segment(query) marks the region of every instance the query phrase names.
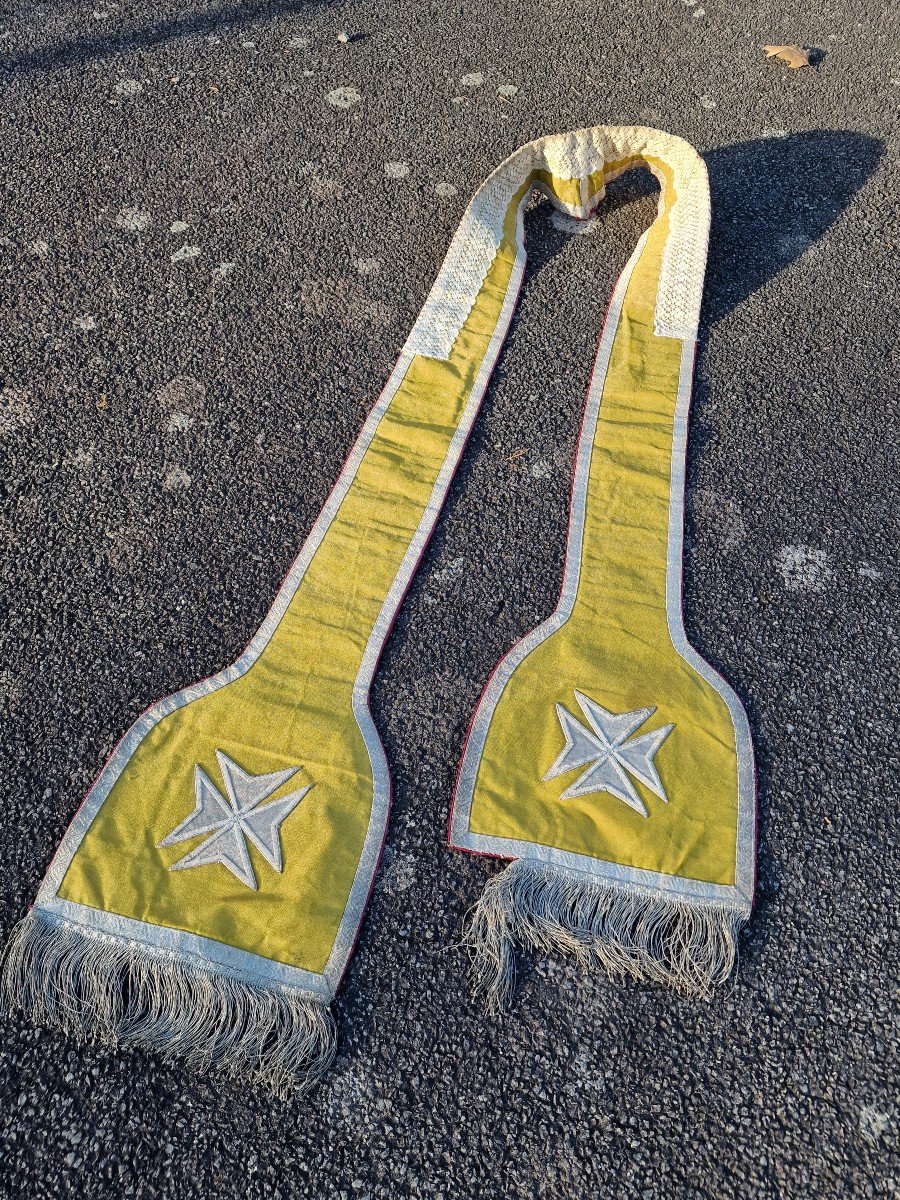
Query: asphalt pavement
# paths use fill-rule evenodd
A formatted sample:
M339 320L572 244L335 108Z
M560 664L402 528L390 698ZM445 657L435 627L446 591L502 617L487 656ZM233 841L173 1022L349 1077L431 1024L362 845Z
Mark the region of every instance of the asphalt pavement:
M564 959L525 960L512 1012L488 1018L470 992L459 930L496 863L449 852L444 840L452 783L469 716L496 658L554 607L561 575L570 465L587 377L609 291L656 202L638 175L615 186L599 220L575 229L539 204L528 216L529 269L519 314L440 524L387 647L372 699L397 788L386 853L356 954L336 1006L341 1051L331 1076L309 1097L287 1101L136 1052L81 1046L6 1014L0 1020L0 1197L444 1200L792 1200L895 1196L900 1190L897 1083L898 579L898 322L900 15L885 3L739 4L735 0L475 3L17 3L0 15L0 901L0 937L22 916L78 803L122 731L154 699L232 662L257 627L325 497L418 312L471 191L506 154L535 136L594 123L648 123L689 138L709 163L714 217L689 446L685 602L690 638L736 687L750 715L759 763L759 889L734 982L706 1002L581 972ZM795 72L763 56L766 42L807 44L815 65Z

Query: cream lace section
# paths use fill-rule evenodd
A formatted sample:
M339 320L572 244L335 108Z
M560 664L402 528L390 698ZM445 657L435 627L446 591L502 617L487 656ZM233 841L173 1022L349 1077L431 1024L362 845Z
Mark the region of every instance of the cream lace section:
M551 196L552 203L574 217L587 218L605 194L605 184L641 159L661 180L660 214L669 206L669 231L663 255L655 311L655 333L661 337L692 339L696 337L705 268L710 214L708 181L704 162L694 148L684 140L658 130L634 126L598 126L561 135L551 135L527 144L500 165L478 189L464 214L436 280L406 343L406 353L446 360L478 296L501 243L504 221L511 201L525 183L543 169L558 179L580 181L580 202L568 205ZM674 201L666 193L666 182L658 164L668 166L674 180ZM588 195L590 176L602 173L604 184Z

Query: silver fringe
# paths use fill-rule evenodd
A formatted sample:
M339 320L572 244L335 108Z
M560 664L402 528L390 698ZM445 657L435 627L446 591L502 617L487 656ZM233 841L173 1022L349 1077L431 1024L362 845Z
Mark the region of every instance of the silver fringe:
M737 963L736 933L749 914L737 907L683 900L525 860L516 860L490 880L470 915L464 943L472 953L474 984L492 1010L506 1007L511 1001L515 977L515 946L529 946L544 952L563 951L574 955L585 965L599 962L612 976L663 983L681 992L707 995L712 987L726 980Z
M281 1096L308 1090L324 1076L334 1059L336 1043L334 1023L328 1006L314 997L221 974L175 955L85 929L67 921L33 910L15 928L6 952L0 989L8 1006L24 1010L36 1022L52 1025L79 1041L93 1039L110 1046L129 1044L152 1049L167 1058L182 1058L198 1069L218 1071L265 1085Z

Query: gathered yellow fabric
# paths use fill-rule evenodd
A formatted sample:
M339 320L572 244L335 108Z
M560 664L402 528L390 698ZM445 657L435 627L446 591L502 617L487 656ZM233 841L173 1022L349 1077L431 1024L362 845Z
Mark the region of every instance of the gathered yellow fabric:
M614 292L588 394L575 471L564 583L558 609L500 662L476 711L459 773L449 832L452 846L514 860L490 883L475 907L468 933L481 983L492 1003L509 995L516 942L593 955L609 969L701 991L732 970L736 927L748 916L753 895L755 800L752 747L746 717L734 693L688 644L681 620L681 547L686 423L709 221L706 168L691 146L658 130L600 127L540 139L515 153L477 190L390 379L260 630L233 666L154 705L126 734L83 803L11 944L4 977L8 998L76 1033L140 1043L284 1086L309 1084L326 1069L335 1048L329 1009L359 931L387 826L391 786L385 756L369 713L368 693L381 650L439 512L507 331L525 268L522 210L536 188L570 216L588 218L602 198L606 182L633 166L649 166L661 183L659 216L638 245Z

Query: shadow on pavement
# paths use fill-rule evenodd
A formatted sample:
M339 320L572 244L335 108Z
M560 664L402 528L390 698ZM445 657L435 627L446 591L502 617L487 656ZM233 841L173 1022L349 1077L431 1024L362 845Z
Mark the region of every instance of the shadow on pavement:
M705 154L712 195L712 225L701 328L712 326L810 248L843 212L877 166L885 148L880 140L856 132L820 130L733 144Z
M245 0L241 2L202 11L186 11L157 23L125 31L82 37L50 44L12 55L0 62L0 82L9 82L23 76L70 67L129 51L146 49L179 38L207 35L228 28L244 26L257 20L289 15L307 10L324 2L320 0Z
M712 198L712 221L700 334L720 320L811 247L840 216L877 167L885 148L881 140L852 131L823 130L737 143L705 153ZM596 215L601 222L611 212L658 192L658 185L647 170L636 169L612 182ZM563 247L568 235L545 225L546 250L537 268L531 263L529 274L536 273ZM602 253L602 229L597 240ZM539 203L549 212L549 201Z

